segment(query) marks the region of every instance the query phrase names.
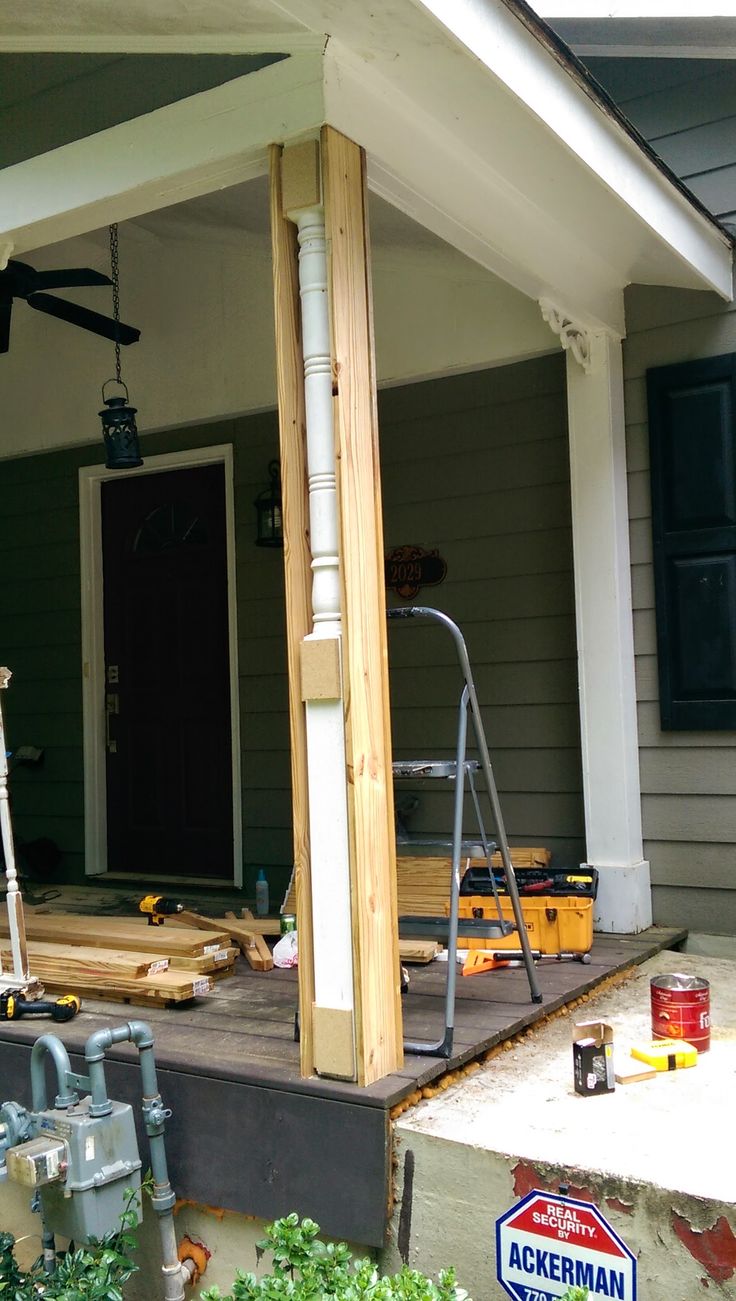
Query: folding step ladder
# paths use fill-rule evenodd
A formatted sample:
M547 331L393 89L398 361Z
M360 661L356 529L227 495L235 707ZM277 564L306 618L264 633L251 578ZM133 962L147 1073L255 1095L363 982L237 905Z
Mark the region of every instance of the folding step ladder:
M393 780L454 780L455 784L453 829L451 841L411 839L414 846L452 848L449 917L399 916L399 935L405 938L431 935L447 943L447 975L445 995L445 1023L443 1036L436 1042L404 1040L405 1051L416 1054L451 1057L453 1043L458 937L497 940L517 931L533 1003L542 1001L524 920L485 734L465 641L459 627L444 613L431 607L413 606L387 610L389 621L433 620L448 629L455 642L463 683L459 704L456 755L454 760L398 760L393 763ZM497 919L459 919L460 863L464 852L486 859L497 912ZM500 852L506 886L514 917L514 922L504 919L492 865L492 856L497 847ZM481 844L463 839L463 816L466 785L470 790ZM486 833L476 779L480 774L490 806L496 840L490 841ZM467 758L468 716L470 716L478 759Z

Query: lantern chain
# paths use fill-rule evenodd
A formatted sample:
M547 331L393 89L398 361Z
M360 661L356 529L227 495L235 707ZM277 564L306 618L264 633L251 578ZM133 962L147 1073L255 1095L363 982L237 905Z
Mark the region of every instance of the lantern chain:
M119 332L118 328L120 319L119 287L118 223L113 223L109 228L113 313L116 328L115 337L115 362L116 382L122 385Z

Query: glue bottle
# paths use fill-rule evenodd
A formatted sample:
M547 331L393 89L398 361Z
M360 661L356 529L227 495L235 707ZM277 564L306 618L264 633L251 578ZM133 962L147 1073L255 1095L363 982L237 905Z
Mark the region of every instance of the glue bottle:
M264 869L259 869L255 887L256 901L256 914L259 916L266 916L269 911L269 888Z

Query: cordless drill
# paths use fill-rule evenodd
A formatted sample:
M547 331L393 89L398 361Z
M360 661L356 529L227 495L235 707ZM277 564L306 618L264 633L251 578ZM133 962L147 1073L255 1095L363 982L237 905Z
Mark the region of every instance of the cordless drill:
M81 1008L81 999L76 994L66 994L55 1000L25 1000L20 990L5 990L0 992L0 1020L15 1020L25 1016L51 1016L55 1022L64 1022L72 1019Z

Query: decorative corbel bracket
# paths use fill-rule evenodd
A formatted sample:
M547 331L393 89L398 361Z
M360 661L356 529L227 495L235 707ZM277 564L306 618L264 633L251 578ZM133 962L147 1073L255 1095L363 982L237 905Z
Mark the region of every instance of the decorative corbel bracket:
M550 300L543 298L538 301L543 318L558 337L564 349L569 350L586 373L590 373L592 366L591 337L587 330L576 322Z
M12 241L0 241L0 271L5 270L14 251L14 245Z

